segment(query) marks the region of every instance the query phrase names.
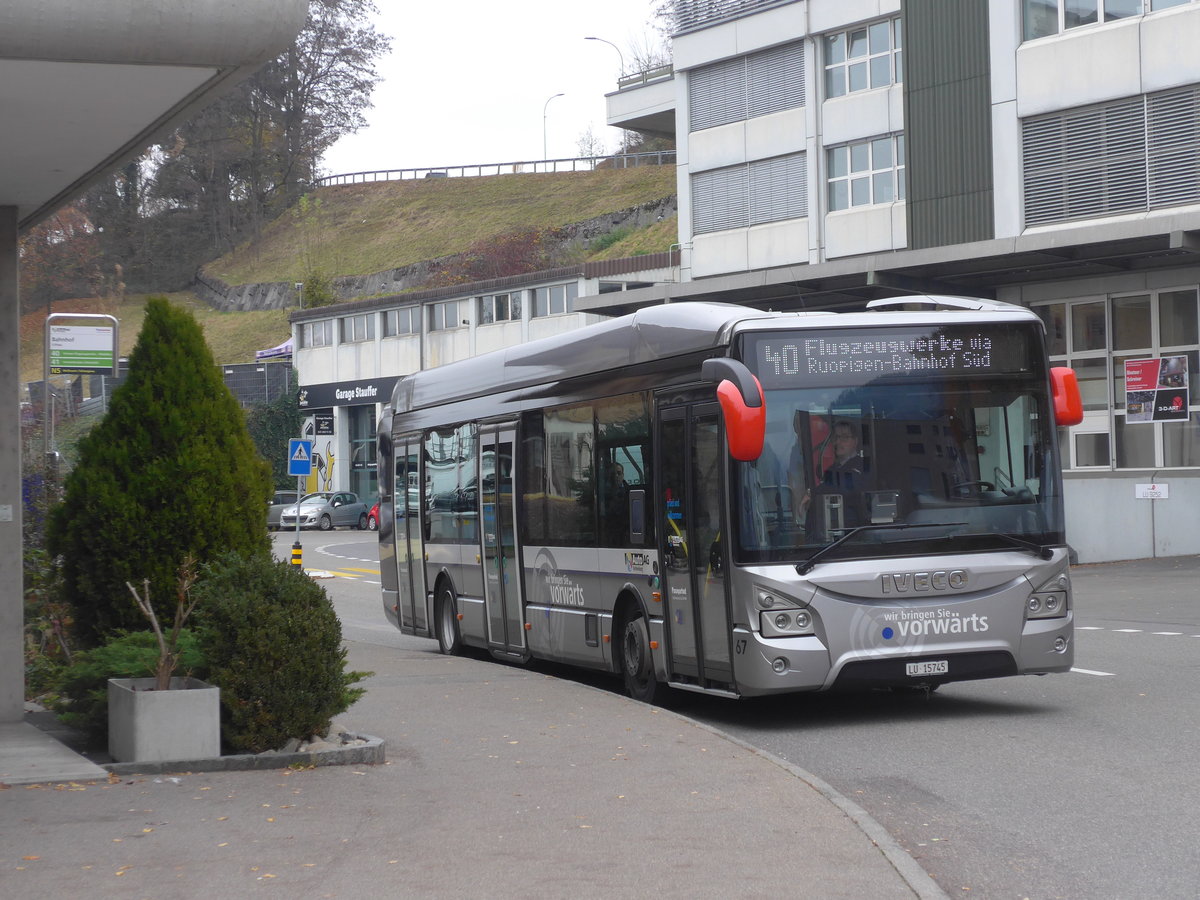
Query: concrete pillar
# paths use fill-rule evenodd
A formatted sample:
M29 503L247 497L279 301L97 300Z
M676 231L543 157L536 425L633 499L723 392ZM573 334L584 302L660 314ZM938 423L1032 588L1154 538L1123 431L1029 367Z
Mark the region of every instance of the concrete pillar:
M17 207L0 205L0 424L0 523L0 723L21 721L23 714L24 689L23 624L22 502L19 428L13 426L20 421L19 396L20 377L19 354L18 249Z

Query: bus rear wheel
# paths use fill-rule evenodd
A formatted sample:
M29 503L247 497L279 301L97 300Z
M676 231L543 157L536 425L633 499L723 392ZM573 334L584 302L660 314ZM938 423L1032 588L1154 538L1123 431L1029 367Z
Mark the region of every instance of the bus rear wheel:
M655 675L646 617L639 611L631 618L626 620L620 644L620 655L625 687L630 696L635 699L647 703L653 703L662 688Z
M452 589L447 585L443 585L438 593L436 615L438 640L441 653L452 656L460 655L462 651L462 643L457 614L455 598Z

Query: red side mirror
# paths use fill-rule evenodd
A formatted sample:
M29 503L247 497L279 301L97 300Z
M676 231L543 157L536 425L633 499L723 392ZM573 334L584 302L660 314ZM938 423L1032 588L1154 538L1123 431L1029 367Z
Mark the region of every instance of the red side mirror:
M1062 426L1071 426L1079 424L1083 418L1083 404L1075 372L1070 367L1051 367L1050 374L1056 424Z
M738 387L732 381L724 380L717 385L717 395L723 413L730 456L739 461L754 461L761 455L765 439L766 409L761 386L755 378L755 385L758 391L757 406L749 406Z

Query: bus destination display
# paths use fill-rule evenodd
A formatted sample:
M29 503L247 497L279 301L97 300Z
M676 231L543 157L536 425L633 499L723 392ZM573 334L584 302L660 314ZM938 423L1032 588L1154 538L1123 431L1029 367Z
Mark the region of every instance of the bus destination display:
M951 377L1028 372L1031 368L1028 334L1011 325L936 327L921 330L893 329L811 331L799 334L751 336L751 354L756 363L756 373L765 389L862 383L873 380L915 377Z

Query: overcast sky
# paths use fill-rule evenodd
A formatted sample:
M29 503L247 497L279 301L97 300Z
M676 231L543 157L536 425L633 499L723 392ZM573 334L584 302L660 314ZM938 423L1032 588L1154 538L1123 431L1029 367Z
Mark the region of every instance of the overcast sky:
M650 21L653 0L507 0L457 0L429 3L378 0L377 29L393 38L392 52L377 65L382 80L373 94L374 108L367 112L368 126L340 140L323 158L325 175L380 169L421 168L542 159L544 139L549 159L578 156L578 142L589 126L607 151L617 148L621 131L606 125L605 94L614 91L622 65L616 48L584 37L600 37L617 45L631 70L633 48L659 43Z

